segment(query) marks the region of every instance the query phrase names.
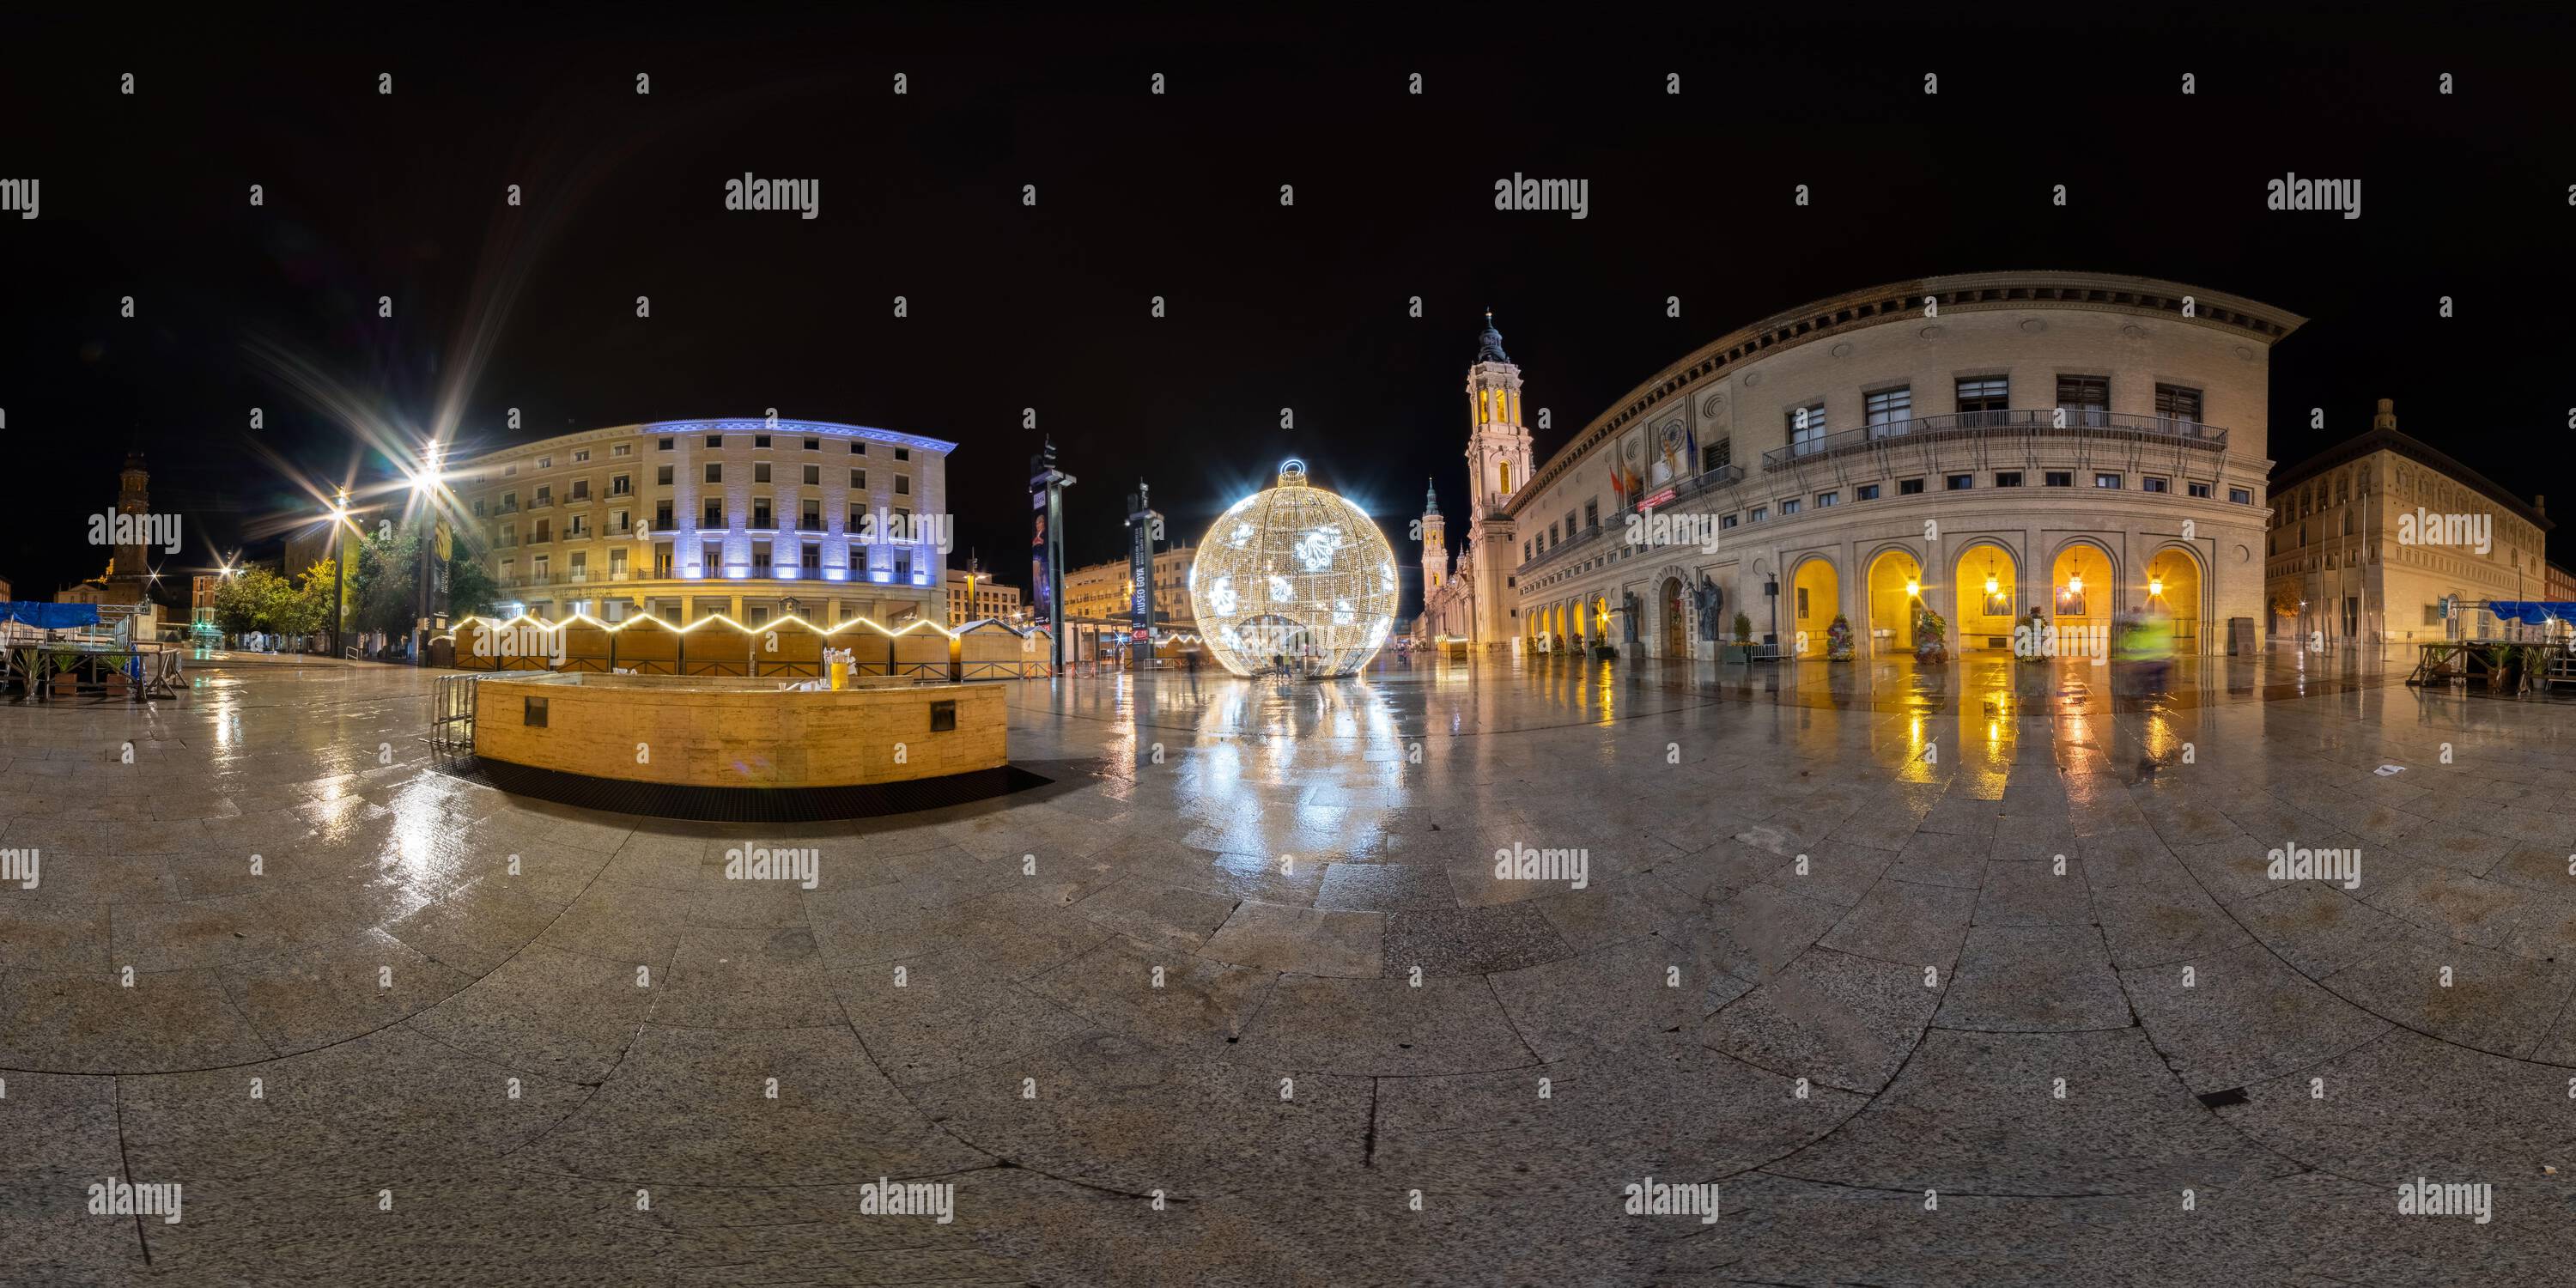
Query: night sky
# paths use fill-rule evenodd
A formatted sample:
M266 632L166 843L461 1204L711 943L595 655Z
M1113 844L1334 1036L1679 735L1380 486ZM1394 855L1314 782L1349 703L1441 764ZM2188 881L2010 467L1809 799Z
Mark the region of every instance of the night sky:
M1379 15L1084 17L976 5L830 19L701 6L669 19L492 18L265 30L241 15L106 30L19 20L0 93L0 177L41 180L39 218L0 217L0 392L14 521L0 530L0 571L31 599L101 570L85 517L111 505L123 451L148 453L156 509L185 516L183 572L245 542L257 557L310 501L296 482L393 477L338 415L302 401L276 376L276 354L356 391L383 419L425 431L452 384L461 451L621 423L763 411L948 438L958 545L1025 587L1027 459L1050 433L1069 472L1068 561L1123 556L1123 498L1140 474L1186 536L1295 453L1402 537L1431 477L1462 541L1466 368L1489 305L1526 380L1540 458L1661 367L1730 329L1821 296L1926 274L2021 268L2140 273L2250 297L2312 319L2273 353L2272 448L2282 466L2367 427L2374 398L2395 398L2401 426L2515 489L2576 505L2568 307L2576 172L2566 20L2373 22L2231 11L2191 22L2097 14L1969 27L1944 6L1881 21L1702 5L1667 18L1485 7L1405 30ZM1590 218L1494 210L1493 182L1516 173L1590 181ZM2265 210L2265 182L2288 173L2363 181L2362 217ZM820 218L723 209L726 178L819 179Z

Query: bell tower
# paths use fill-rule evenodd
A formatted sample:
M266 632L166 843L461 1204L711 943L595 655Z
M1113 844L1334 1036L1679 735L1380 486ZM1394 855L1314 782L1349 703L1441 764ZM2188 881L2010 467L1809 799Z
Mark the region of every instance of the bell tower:
M1467 449L1471 486L1471 519L1502 512L1514 494L1529 484L1531 472L1531 438L1523 421L1521 371L1506 356L1489 308L1467 383L1471 406L1471 438Z
M1440 511L1436 494L1436 485L1427 486L1426 509L1421 519L1423 550L1423 572L1426 595L1444 584L1450 577L1450 561L1445 538L1445 519Z

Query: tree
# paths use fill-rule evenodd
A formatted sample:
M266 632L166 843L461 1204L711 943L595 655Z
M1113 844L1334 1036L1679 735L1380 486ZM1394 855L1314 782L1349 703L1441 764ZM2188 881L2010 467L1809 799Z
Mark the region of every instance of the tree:
M459 543L449 563L449 619L452 623L470 615L487 615L501 598L500 588L481 561Z
M287 579L263 567L253 566L226 580L216 589L215 615L218 626L229 633L258 632L291 635L308 634L318 629L329 605L328 565L323 563L324 576L317 594L312 571L307 571L304 588L299 589Z

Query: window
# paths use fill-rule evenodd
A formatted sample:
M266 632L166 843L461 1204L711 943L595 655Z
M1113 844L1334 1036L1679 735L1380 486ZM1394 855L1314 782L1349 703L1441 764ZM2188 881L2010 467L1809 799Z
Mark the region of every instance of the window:
M2057 407L2067 410L2066 423L2070 426L2099 427L2107 425L2108 395L2107 378L2101 377L2059 375Z
M1918 478L1899 481L1899 495L1919 495L1925 491L1925 480Z
M1584 509L1584 518L1586 529L1597 528L1599 524L1599 510L1597 499L1586 501Z
M704 465L704 481L708 483L722 483L721 464L711 462Z
M553 463L552 457L540 457L536 463L536 468L540 470L550 469Z
M754 498L751 528L764 530L774 528L774 523L771 498Z
M803 543L800 550L800 569L807 574L819 573L821 569L819 546L811 543Z
M672 501L665 499L657 502L653 526L658 530L668 530L674 526L674 506Z
M589 533L587 525L587 516L582 514L574 514L567 519L566 534L567 539L586 537Z
M1802 505L1801 498L1790 498L1779 501L1779 510L1783 517L1799 513Z
M1999 488L2024 486L2024 478L2021 471L1998 471L1994 477L1994 486Z
M606 531L612 535L624 535L632 530L629 510L617 509L610 512Z
M806 499L800 502L799 530L804 531L821 531L820 500Z
M2043 484L2047 487L2072 487L2072 471L2045 471L2043 477Z
M897 447L894 451L894 459L898 462L905 462L909 460L909 452L907 448Z
M512 463L505 466L504 473L504 477L508 477L515 476L519 468L516 463Z
M849 488L856 490L863 490L867 488L866 469L854 468L850 470Z
M1955 410L1962 414L2005 411L2009 401L2009 381L2007 377L1991 376L1958 379L1955 383ZM1985 422L1971 420L1972 424Z
M2124 486L2123 475L2116 473L2096 472L2094 485L2099 489L2119 490Z
M2208 499L2213 496L2213 489L2211 484L2199 482L2189 482L2187 485L2188 495L2193 498Z
M609 494L613 496L624 496L631 495L632 490L631 481L631 475L619 474L610 478Z
M2249 489L2239 488L2230 488L2229 493L2230 503L2251 505L2252 501L2252 496Z
M503 494L500 505L500 513L514 513L520 508L517 494L513 492Z
M612 457L627 457L632 455L632 444L621 443L613 446Z
M1720 525L1721 530L1733 529L1739 525L1739 515L1730 512L1721 518Z
M669 465L657 466L656 477L657 486L671 486L674 481L674 467Z
M805 465L802 470L802 480L805 485L819 485L820 467L816 465Z
M550 506L553 502L550 486L540 486L536 491L531 503L532 508Z
M813 451L820 449L820 437L805 437L802 444L804 450Z
M657 440L658 444L657 450L664 451L674 450L675 439L671 437L662 437Z
M1767 520L1769 511L1767 507L1754 507L1749 513L1748 522L1757 524Z
M1580 530L1576 526L1576 516L1574 511L1570 509L1566 513L1564 521L1566 532L1569 540L1576 536Z
M2438 626L2441 621L2439 606L2434 604L2425 604L2423 608L2423 616L2422 625L2428 627Z
M717 499L708 499L704 504L701 527L712 529L719 529L725 526L722 509L722 502Z
M895 485L894 490L895 495L908 495L910 491L910 480L909 476L898 474L894 480Z
M1839 496L1838 492L1828 491L1817 495L1816 504L1818 508L1829 508L1835 506L1838 502Z
M535 520L534 528L531 537L532 543L546 543L552 540L550 520L546 519Z
M1883 437L1904 431L1903 423L1911 419L1910 386L1866 394L1864 420L1872 438Z
M587 463L591 458L591 452L587 449L576 449L572 455L572 463Z
M572 481L569 500L574 501L584 501L590 499L589 488L589 480L584 479Z
M2163 477L2155 476L2142 476L2142 491L2152 493L2169 493L2170 489L2169 480Z
M2155 387L2155 402L2156 416L2193 424L2201 423L2202 412L2202 394L2200 390L2158 383Z
M1795 455L1803 455L1818 449L1825 434L1825 404L1820 401L1808 406L1792 409L1785 414L1790 443Z
M771 466L768 462L755 463L754 483L767 483L772 481Z
M481 498L476 498L473 503L473 513L476 517L480 518L485 516L485 501Z
M1973 489L1974 475L1970 473L1945 475L1945 490L1969 490Z
M705 446L712 449L720 449L723 445L722 435L708 435L705 439Z
M864 441L853 440L850 445L852 454L863 456L867 454L867 445Z
M1859 486L1856 490L1856 500L1865 501L1879 499L1881 492L1881 484L1866 484Z
M754 448L764 449L772 446L771 436L765 434L755 435Z
M1531 542L1525 541L1523 545L1524 562L1525 564L1533 558L1532 546Z
M1731 463L1731 438L1722 437L1703 447L1702 468L1704 472L1721 469Z

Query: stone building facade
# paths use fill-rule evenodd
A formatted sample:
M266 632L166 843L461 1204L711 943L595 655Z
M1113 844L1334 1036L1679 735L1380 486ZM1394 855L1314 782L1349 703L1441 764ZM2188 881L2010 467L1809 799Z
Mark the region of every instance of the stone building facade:
M1509 634L1523 652L1561 652L1606 642L1646 657L1712 657L1742 613L1754 639L1789 655L1824 656L1835 618L1846 619L1859 656L1912 650L1919 603L1939 616L1954 650L2010 649L2016 624L2108 628L2115 616L2150 611L2171 617L2183 649L2212 653L2259 644L2265 601L2268 354L2305 319L2251 300L2156 279L2068 272L2005 272L1932 277L1852 292L1770 317L1721 337L1660 371L1579 432L1506 500L1497 529L1511 538L1486 574L1506 594Z

